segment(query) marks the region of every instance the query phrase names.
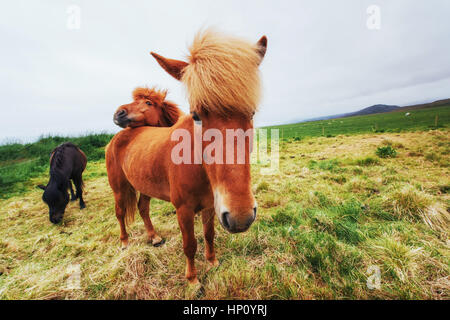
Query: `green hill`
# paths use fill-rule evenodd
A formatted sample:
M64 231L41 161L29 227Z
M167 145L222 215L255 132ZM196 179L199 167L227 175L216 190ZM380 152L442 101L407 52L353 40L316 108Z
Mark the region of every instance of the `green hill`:
M437 107L430 107L419 109L410 108L404 110L385 113L334 119L306 122L294 124L283 125L264 127L270 129L280 129L280 138L305 137L330 136L378 132L396 132L425 130L448 127L450 123L450 103L446 105ZM408 111L408 116L405 115Z

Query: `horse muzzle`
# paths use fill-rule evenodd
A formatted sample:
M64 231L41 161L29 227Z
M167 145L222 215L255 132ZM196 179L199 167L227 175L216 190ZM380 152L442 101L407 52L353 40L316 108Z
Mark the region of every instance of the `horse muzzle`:
M62 221L64 213L60 213L56 214L52 213L49 218L51 223L56 224L60 223Z
M252 212L244 215L240 215L240 217L236 217L229 212L225 211L219 214L219 220L221 224L225 229L231 233L238 233L247 231L256 218L256 212L257 208L254 207Z
M231 210L229 208L224 202L224 198L221 192L216 189L214 193L214 208L217 216L220 223L224 229L231 233L236 233L245 232L256 219L257 205L256 200L254 203L252 208L251 206L245 207L236 207Z
M127 111L123 109L118 111L114 114L113 120L115 124L123 128L126 128L131 122L131 121L128 117Z

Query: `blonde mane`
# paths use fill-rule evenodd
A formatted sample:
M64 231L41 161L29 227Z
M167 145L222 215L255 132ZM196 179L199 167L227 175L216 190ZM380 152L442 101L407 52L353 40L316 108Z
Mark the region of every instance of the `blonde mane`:
M182 81L186 84L191 112L204 113L212 113L225 116L235 112L250 118L257 110L261 93L258 66L261 61L257 45L243 40L218 33L209 29L197 34L190 48L189 65L183 70Z

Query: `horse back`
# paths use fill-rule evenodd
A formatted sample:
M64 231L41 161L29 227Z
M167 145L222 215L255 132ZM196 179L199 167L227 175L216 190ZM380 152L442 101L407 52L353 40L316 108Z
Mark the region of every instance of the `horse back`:
M129 128L125 129L116 134L107 146L105 154L106 165L108 173L108 177L111 186L114 191L121 189L121 185L125 182L129 183L134 189L149 196L169 201L170 188L168 182L168 165L170 162L170 128L147 127Z
M87 158L84 152L78 147L72 143L67 142L60 145L53 150L50 157L50 167L52 171L57 169L62 172L70 178L76 175L80 175L85 170L87 163Z

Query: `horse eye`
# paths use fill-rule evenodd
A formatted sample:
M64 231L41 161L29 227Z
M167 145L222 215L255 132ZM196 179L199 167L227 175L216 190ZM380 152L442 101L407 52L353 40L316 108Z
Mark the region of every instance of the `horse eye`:
M147 101L146 104L150 106L152 106L152 103L149 101Z

